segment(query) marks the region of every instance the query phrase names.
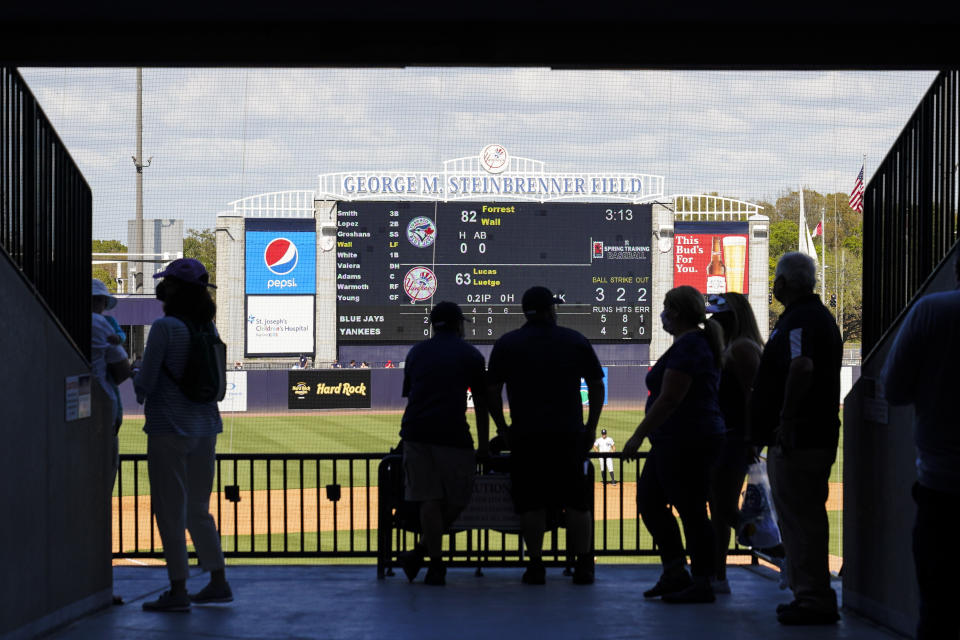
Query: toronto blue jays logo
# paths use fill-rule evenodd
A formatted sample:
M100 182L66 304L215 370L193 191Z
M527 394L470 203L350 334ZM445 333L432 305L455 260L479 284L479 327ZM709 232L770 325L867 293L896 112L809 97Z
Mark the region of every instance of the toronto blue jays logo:
M408 225L406 232L407 238L412 245L418 248L425 248L430 246L434 243L436 236L436 228L433 222L430 218L423 216L419 216L412 219Z

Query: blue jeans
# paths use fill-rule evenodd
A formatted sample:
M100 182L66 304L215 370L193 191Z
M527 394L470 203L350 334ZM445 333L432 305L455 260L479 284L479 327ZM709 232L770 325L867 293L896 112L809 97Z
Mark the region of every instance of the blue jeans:
M715 561L715 535L707 516L706 505L709 490L711 469L719 453L723 440L721 436L674 444L654 444L645 462L637 487L637 502L640 515L659 549L664 567L684 563L684 550L679 527L670 506L676 509L683 524L693 576L713 576Z

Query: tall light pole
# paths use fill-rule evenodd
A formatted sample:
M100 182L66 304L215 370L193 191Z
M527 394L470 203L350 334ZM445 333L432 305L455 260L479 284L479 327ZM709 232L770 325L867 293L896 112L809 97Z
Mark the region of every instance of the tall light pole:
M144 164L142 160L143 151L142 144L142 68L138 67L136 71L137 96L136 117L136 140L137 150L133 160L136 171L136 203L133 253L137 259L134 264L133 285L133 294L143 294L143 264L142 259L144 251L143 242L143 196L142 169L151 165L152 157Z

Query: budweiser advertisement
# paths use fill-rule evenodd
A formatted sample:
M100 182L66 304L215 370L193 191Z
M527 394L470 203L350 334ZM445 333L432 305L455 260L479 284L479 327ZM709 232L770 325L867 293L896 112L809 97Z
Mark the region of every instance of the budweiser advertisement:
M674 286L689 285L706 294L730 292L748 293L749 272L748 263L748 225L744 222L676 222L674 228Z

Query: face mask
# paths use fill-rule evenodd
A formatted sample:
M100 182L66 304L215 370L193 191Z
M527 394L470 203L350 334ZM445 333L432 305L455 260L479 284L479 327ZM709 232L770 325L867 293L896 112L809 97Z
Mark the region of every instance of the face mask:
M666 332L672 335L673 331L673 325L669 318L668 314L666 310L661 312L660 316L663 327Z
M155 294L156 298L161 301L165 301L167 292L167 286L165 282L162 281L156 285Z

